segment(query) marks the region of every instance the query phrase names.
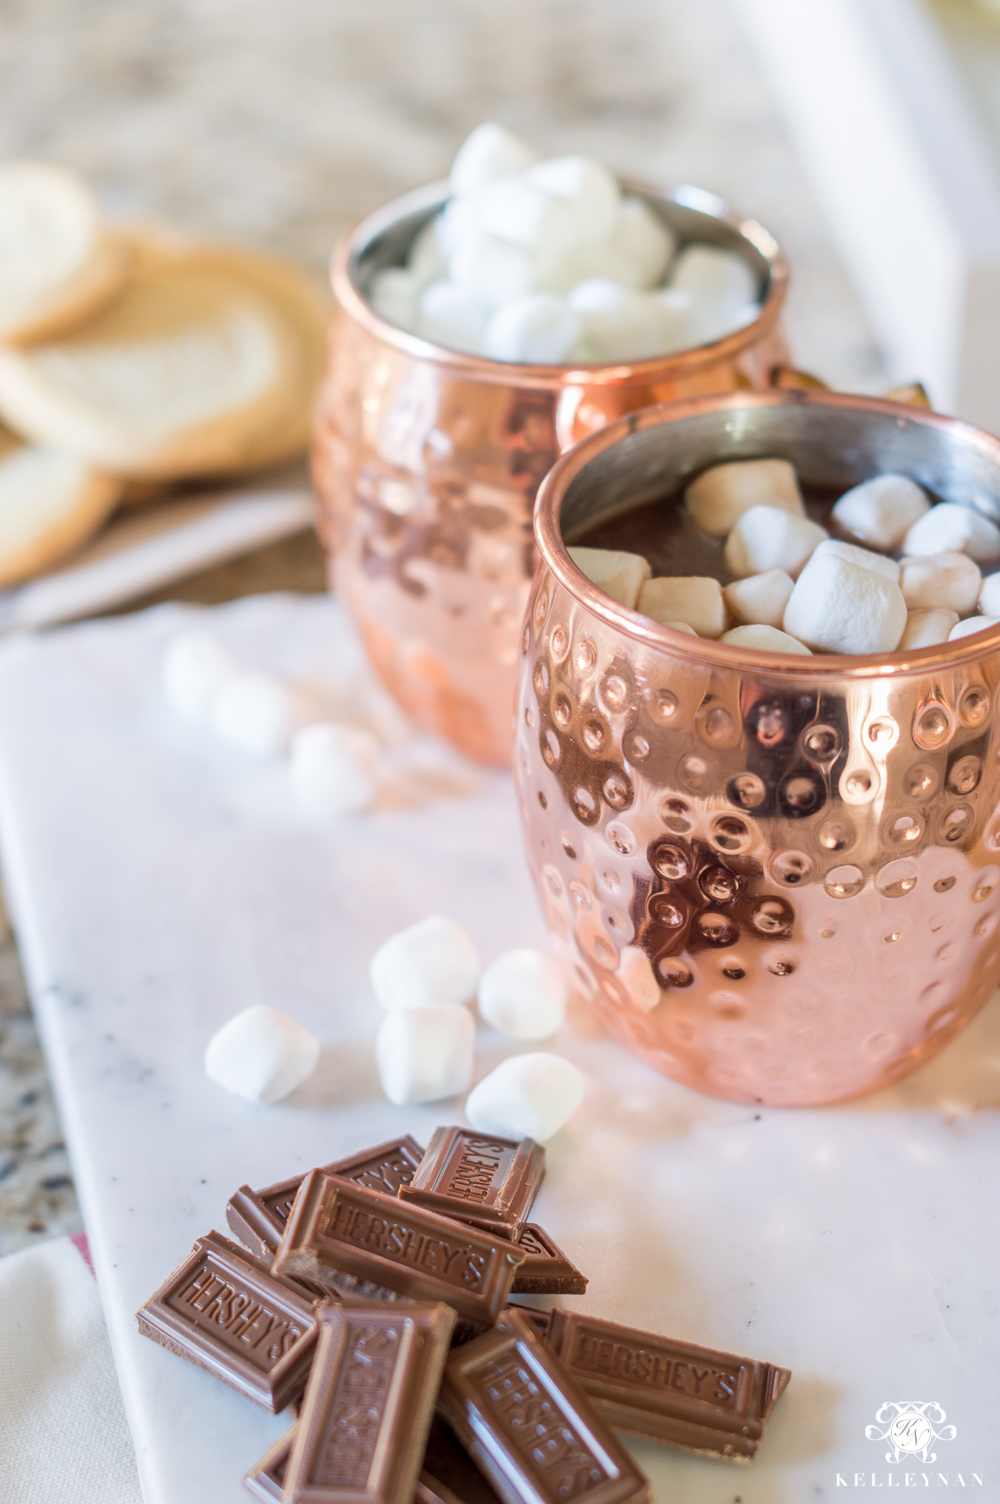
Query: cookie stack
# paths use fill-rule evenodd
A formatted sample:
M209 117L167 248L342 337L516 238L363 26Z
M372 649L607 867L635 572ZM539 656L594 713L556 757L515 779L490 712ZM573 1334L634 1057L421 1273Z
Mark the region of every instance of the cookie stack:
M148 229L108 227L88 186L62 167L27 162L0 163L0 526L0 585L11 585L49 568L93 534L125 496L193 477L246 473L291 458L306 447L330 307L324 290L300 269L265 256Z

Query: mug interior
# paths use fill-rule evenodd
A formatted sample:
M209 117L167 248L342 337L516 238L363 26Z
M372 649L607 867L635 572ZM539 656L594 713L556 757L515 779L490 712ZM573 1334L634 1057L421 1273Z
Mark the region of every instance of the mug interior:
M685 412L686 404L672 404L645 415L646 419L589 458L567 484L559 509L559 527L564 544L571 546L591 527L641 503L679 492L693 476L718 463L758 458L785 458L793 464L803 485L845 489L878 475L893 471L910 477L940 500L970 506L992 518L1000 520L1000 446L993 437L960 421L903 410L897 404L809 393L791 392L719 400L705 411Z

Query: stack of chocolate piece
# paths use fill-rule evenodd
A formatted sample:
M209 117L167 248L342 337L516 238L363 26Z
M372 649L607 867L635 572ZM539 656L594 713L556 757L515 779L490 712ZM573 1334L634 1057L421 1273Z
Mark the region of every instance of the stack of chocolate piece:
M517 1306L513 1294L584 1294L587 1281L540 1226L526 1222L544 1174L544 1151L529 1138L519 1142L442 1126L425 1152L407 1136L259 1191L242 1186L226 1207L229 1225L244 1247L212 1231L137 1314L141 1332L212 1373L274 1413L292 1404L298 1415L295 1425L247 1475L245 1485L258 1498L294 1504L363 1504L542 1504L620 1504L649 1501L649 1484L613 1433L621 1431L741 1463L754 1457L767 1418L790 1378L788 1371L562 1310L548 1312Z

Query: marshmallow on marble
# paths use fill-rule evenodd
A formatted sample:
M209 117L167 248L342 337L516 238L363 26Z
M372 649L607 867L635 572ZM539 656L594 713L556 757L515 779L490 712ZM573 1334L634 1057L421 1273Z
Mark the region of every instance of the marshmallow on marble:
M797 580L784 615L783 630L813 649L834 653L863 654L891 651L898 646L906 625L907 607L899 586L881 574L853 563L835 554L826 554L808 562Z
M667 341L668 318L661 304L650 294L625 287L607 278L593 277L578 284L568 293L566 301L580 319L584 337L598 358L611 361L648 359L662 352Z
M643 584L650 579L651 571L649 563L643 556L624 551L582 547L569 547L567 551L571 560L588 579L618 602L635 609Z
M921 648L947 641L950 633L959 620L958 612L945 608L918 608L908 612L906 627L899 645L900 650Z
M661 623L683 622L689 625L698 636L717 639L726 627L726 607L721 586L717 580L709 577L682 576L652 578L645 581L640 590L636 604L636 610Z
M830 514L833 523L839 531L863 544L888 552L899 547L910 528L930 510L931 503L921 487L905 475L889 472L874 477L846 491L834 505Z
M383 1092L395 1105L410 1105L455 1096L467 1090L472 1074L475 1025L469 1009L455 1004L442 1004L435 1006L397 1008L387 1014L380 1026L376 1040L376 1060Z
M551 293L535 293L504 304L496 310L486 326L483 345L485 354L494 360L524 363L561 364L568 360L582 337L582 325L579 317L563 298Z
M546 1051L509 1057L475 1087L467 1099L465 1110L470 1123L479 1132L519 1139L529 1137L542 1144L558 1131L579 1107L585 1091L585 1077L570 1061Z
M1000 618L984 615L977 615L958 622L951 630L948 635L948 641L954 641L985 630L999 623Z
M743 514L758 506L779 508L804 519L805 510L794 467L787 461L778 458L728 462L708 468L687 486L684 496L684 505L693 522L702 531L715 538L726 537Z
M783 570L795 580L818 545L828 537L825 529L810 520L773 505L757 505L744 512L737 520L727 538L724 553L726 569L738 579L776 569Z
M524 171L538 160L538 153L519 137L498 124L491 122L484 122L475 128L465 140L455 156L449 176L449 184L453 193L459 195L475 192L506 176Z
M370 980L378 1002L387 1010L423 1008L441 1004L465 1004L473 997L481 969L479 957L472 939L458 923L444 915L431 915L390 937L376 951L370 963Z
M804 655L811 655L810 648L784 631L769 625L757 624L747 624L732 629L722 634L720 641L735 646L753 650Z
M898 584L900 577L900 565L893 559L839 539L827 539L817 545L813 557L828 555L835 555L859 566L873 571Z
M978 602L979 610L982 614L1000 616L1000 572L985 577L982 581Z
M312 1073L318 1061L320 1050L319 1042L309 1031L279 1011L264 1005L255 1005L236 1015L218 1030L208 1044L204 1058L204 1068L210 1079L231 1093L251 1102L266 1103L277 1101L288 1095Z
M302 697L292 688L273 676L258 672L242 672L229 677L214 699L211 711L211 727L220 739L246 752L261 756L276 756L286 751L293 736L308 714Z
M724 588L723 595L729 615L737 624L758 625L780 628L786 606L793 588L793 580L784 570L772 569L734 582Z
M346 723L318 722L303 727L295 733L290 746L290 781L299 803L310 812L325 816L355 813L370 808L375 796L376 783L373 771L380 749L378 739L370 731Z
M211 634L198 631L183 631L170 639L163 655L161 676L164 693L175 711L186 719L201 723L207 720L214 702L221 689L238 671L235 659L223 642Z
M957 551L916 558L903 558L900 567L900 587L909 609L944 608L953 610L963 617L974 611L982 586L982 580L978 566L965 554Z
M423 338L460 352L481 353L489 310L482 300L466 288L445 279L429 283L420 295L417 330Z
M1000 528L988 518L969 507L951 503L937 503L908 529L903 542L903 554L910 557L922 557L948 552L964 553L974 560L991 560L1000 556Z
M522 1039L539 1039L548 1037L557 1031L564 1020L567 988L562 968L553 958L538 950L523 948L505 953L492 962L483 972L478 989L478 1009L484 1020L503 1032Z

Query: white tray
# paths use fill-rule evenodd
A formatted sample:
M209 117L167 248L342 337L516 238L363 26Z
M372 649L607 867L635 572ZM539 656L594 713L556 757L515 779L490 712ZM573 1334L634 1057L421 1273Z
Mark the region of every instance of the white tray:
M389 810L321 830L301 823L289 805L282 767L256 765L205 741L173 719L155 690L159 651L182 610L169 608L8 644L0 653L0 831L4 866L33 997L66 1128L148 1504L241 1504L241 1474L286 1426L136 1333L134 1311L209 1227L225 1228L225 1200L242 1181L260 1186L405 1130L424 1143L437 1122L461 1120L460 1105L396 1110L381 1097L371 1059L375 1012L365 980L369 952L385 934L433 909L448 911L469 927L487 958L514 944L542 943L542 929L522 859L515 799L506 777L481 776L475 793ZM586 1105L551 1145L536 1215L591 1278L584 1306L608 1317L790 1367L794 1374L752 1466L739 1468L637 1443L662 1504L811 1504L864 1487L941 1487L1000 1497L1000 1438L994 1421L998 1342L996 1187L1000 1148L1000 1008L996 1000L945 1055L907 1083L830 1111L757 1110L698 1096L658 1076L576 1020L555 1043L588 1073ZM326 1046L317 1076L284 1105L257 1109L225 1095L203 1076L200 1061L206 1038L232 1013L258 1000L278 1005L313 1029ZM341 679L357 652L331 602L266 597L204 613L250 664ZM881 1403L937 1401L958 1434L933 1446L937 1461L886 1462L886 1444L865 1438ZM484 1071L507 1050L497 1035L482 1035L477 1064Z

